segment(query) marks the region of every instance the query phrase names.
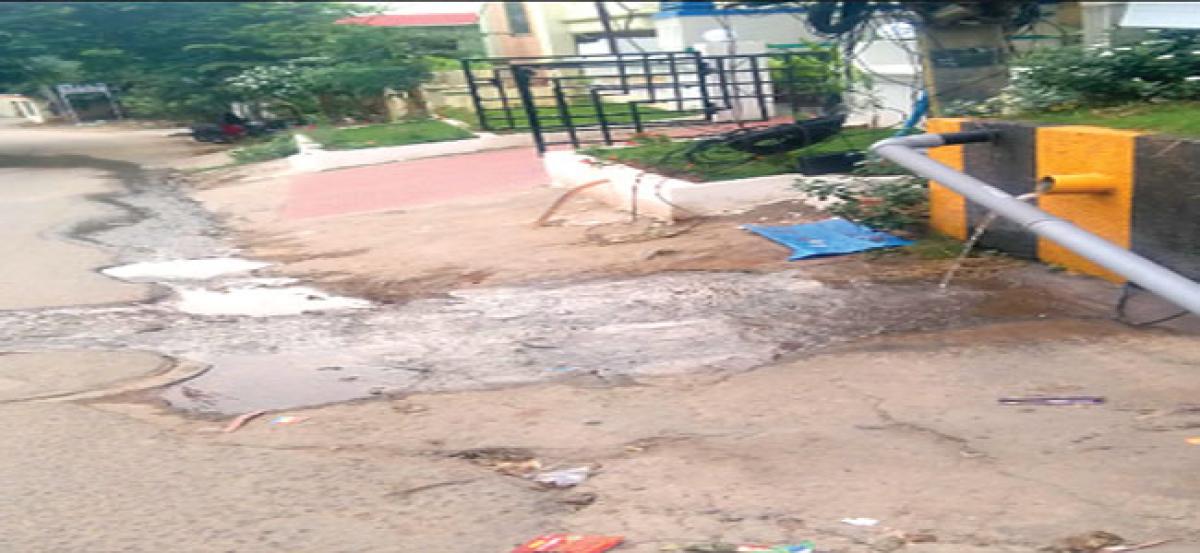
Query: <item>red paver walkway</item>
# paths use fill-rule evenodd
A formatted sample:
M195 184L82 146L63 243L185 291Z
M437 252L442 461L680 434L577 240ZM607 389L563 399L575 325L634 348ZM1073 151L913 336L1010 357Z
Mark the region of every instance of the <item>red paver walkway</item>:
M433 158L300 175L293 179L283 213L285 218L294 219L373 211L383 211L433 203L465 197L480 196L547 185L550 181L534 149L519 148Z

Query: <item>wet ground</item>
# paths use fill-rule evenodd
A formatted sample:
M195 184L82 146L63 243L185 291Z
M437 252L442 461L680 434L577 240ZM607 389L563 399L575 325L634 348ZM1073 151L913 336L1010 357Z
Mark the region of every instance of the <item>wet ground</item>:
M743 371L826 346L886 333L955 328L997 319L995 315L974 308L997 302L997 292L965 284L944 292L926 282L873 282L858 278L836 281L827 265L816 274L804 268L765 273L705 271L453 291L400 304L380 304L332 295L287 278L272 277L264 263L237 259L218 221L186 196L178 181L165 172L146 172L134 165L69 156L23 162L39 166L91 167L110 171L128 190L102 199L127 213L118 219L92 222L74 229L71 236L111 249L124 264L104 269L106 274L135 282L155 282L161 292L155 300L136 304L0 312L0 332L13 349L134 349L211 367L204 374L165 391L161 397L173 407L199 413L232 414L254 410L290 408L387 395L483 388L568 379L592 381L597 385L631 383L639 377L696 371L722 373ZM1000 317L1025 318L1038 315L1035 305Z
M517 277L554 250L559 269L583 257L628 261L616 271L567 273L465 287L448 280L350 309L330 309L320 281L286 271L286 259L268 267L230 261L254 257L229 245L227 229L192 201L168 174L59 158L89 172L116 171L128 187L103 195L113 211L75 228L76 236L112 256L108 271L156 291L148 300L115 302L82 296L72 306L0 311L0 427L7 447L0 451L0 551L506 551L537 534L558 531L624 535L622 552L649 553L703 543L792 543L812 539L824 553L1029 553L1066 536L1104 529L1135 544L1174 540L1151 551L1180 553L1198 550L1195 369L1200 359L1194 335L1157 328L1135 330L1107 320L1115 287L1001 259L983 259L964 270L947 295L935 290L944 263L902 258L856 256L818 263L763 264L778 252L732 232L734 221L720 219L679 239L595 248L564 240L579 228L525 230L543 242L511 242L497 258L525 248L540 256L505 268ZM318 233L352 225L384 242L427 225L481 214L458 205L409 219L392 213L321 222ZM571 489L548 489L503 466L506 458L547 468L592 467L588 480ZM362 398L379 398L262 416L231 433L205 415ZM1042 394L1097 395L1106 401L1083 406L1006 406L997 397ZM360 255L321 260L373 274L364 258L393 252L368 249ZM491 222L466 238L520 232ZM545 204L535 196L519 221L532 220ZM850 516L877 519L877 526L859 527L840 522ZM512 219L500 201L489 209L497 222ZM191 362L208 372L186 379ZM45 236L72 239L55 226ZM21 259L40 264L36 250Z

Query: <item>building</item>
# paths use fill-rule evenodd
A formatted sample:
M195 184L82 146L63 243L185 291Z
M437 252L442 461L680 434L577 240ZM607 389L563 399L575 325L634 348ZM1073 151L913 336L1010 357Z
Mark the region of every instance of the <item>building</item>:
M604 2L619 52L662 51L682 51L704 41L703 33L721 29L727 24L739 41L760 41L768 45L784 45L816 40L799 18L804 10L795 6L763 9L721 8L715 2L692 1L688 2ZM480 20L489 57L506 57L610 53L610 48L595 2L488 2L483 5Z
M603 27L593 2L569 2L553 3L531 2L485 2L482 8L480 18L488 55L494 57L509 57L598 53L608 53ZM607 2L619 51L658 50L653 16L659 11L658 2Z
M723 7L712 1L683 2L604 2L618 53L677 52L694 49L706 54L767 54L822 43L824 39L813 34L805 23L805 9L794 6L759 8ZM609 54L612 50L595 2L544 3L540 2L486 2L481 9L480 24L485 36L485 44L489 57L563 56ZM899 122L912 107L920 87L919 63L906 52L916 47L911 31L905 37L881 37L854 62L881 78L875 81L872 90L853 95L854 123L889 125Z
M1172 29L1200 31L1200 2L1080 2L1082 11L1083 42L1088 45L1099 45L1104 46L1134 43L1146 39L1148 29Z
M598 10L606 10L616 53L699 51L706 54L772 54L828 42L829 38L817 35L809 28L807 9L796 5L747 7L747 3L700 1L672 2L609 2L600 7L594 2L485 2L480 10L480 23L488 56L502 58L521 57L598 55L614 53ZM924 86L919 30L885 13L879 13L851 52L841 52L863 78L847 96L854 124L889 126L903 122L914 110ZM1099 2L1092 3L1039 1L1037 19L1006 39L1015 51L1083 43L1081 26L1102 5L1112 19L1130 13L1153 11L1153 3ZM1176 4L1200 17L1200 2L1192 6Z
M45 117L41 109L35 101L27 96L14 94L0 94L0 122L11 123L22 123L27 122L40 124L45 122Z
M485 52L479 25L479 17L472 13L414 13L412 14L381 14L349 17L338 20L339 24L392 28L402 28L422 31L427 37L444 39L447 43L441 48L459 52L466 56L482 56Z

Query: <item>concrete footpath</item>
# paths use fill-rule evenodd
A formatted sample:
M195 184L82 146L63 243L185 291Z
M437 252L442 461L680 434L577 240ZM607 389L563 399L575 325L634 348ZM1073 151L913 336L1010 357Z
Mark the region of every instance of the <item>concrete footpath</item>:
M530 148L515 148L468 154L438 157L294 176L284 213L287 218L305 218L344 214L395 210L447 201L488 195L543 186L551 183L535 151Z

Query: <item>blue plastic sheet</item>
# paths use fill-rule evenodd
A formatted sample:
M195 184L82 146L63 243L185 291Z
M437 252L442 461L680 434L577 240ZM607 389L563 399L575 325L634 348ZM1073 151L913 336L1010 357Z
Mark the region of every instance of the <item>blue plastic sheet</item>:
M783 226L743 225L744 229L791 248L793 251L788 260L797 260L815 257L841 255L876 249L909 245L911 241L865 227L841 218L834 218L818 222Z

